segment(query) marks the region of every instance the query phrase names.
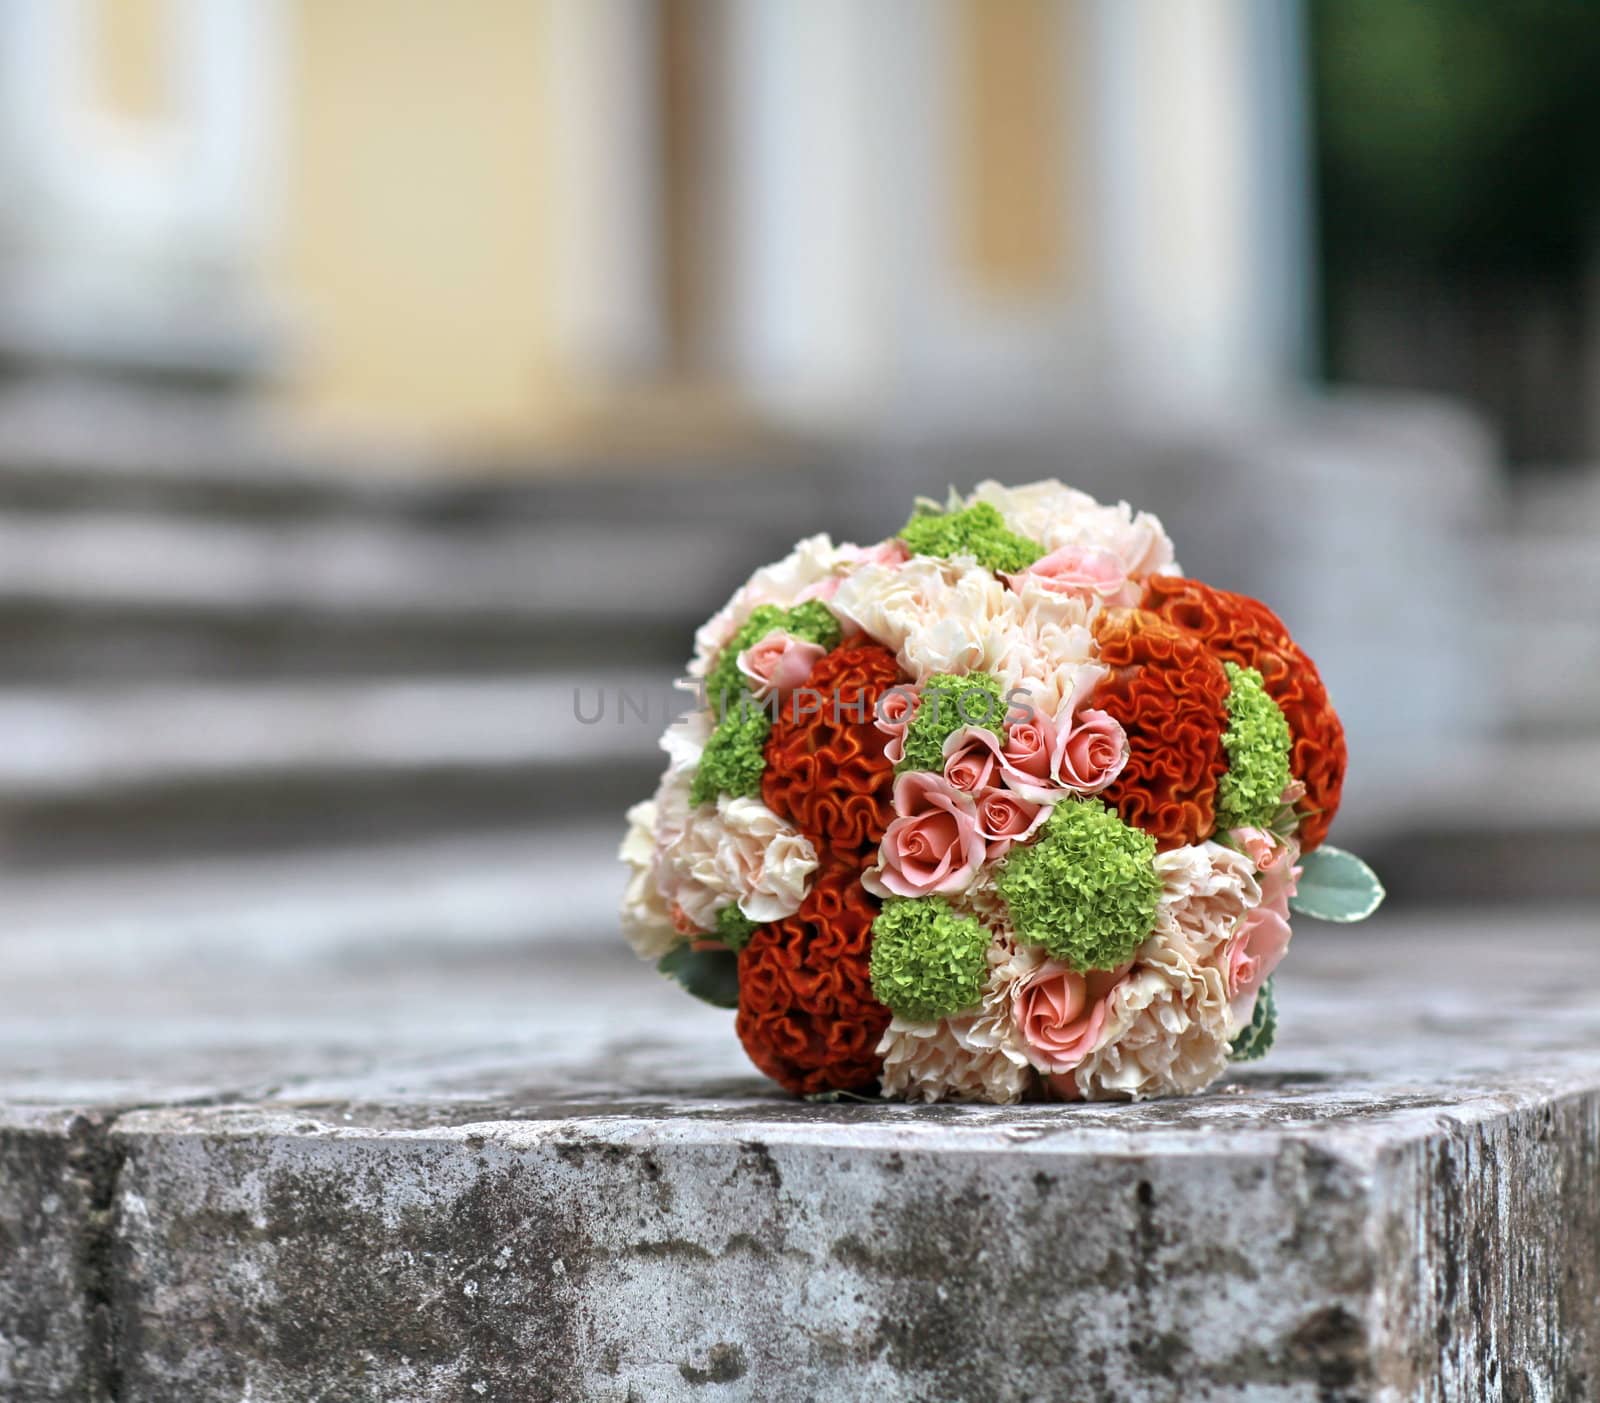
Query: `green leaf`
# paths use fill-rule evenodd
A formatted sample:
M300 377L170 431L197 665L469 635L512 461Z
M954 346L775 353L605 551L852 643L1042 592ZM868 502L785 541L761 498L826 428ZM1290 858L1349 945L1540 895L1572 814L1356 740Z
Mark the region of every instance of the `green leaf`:
M1301 861L1303 871L1296 894L1289 902L1295 912L1330 922L1351 923L1363 920L1372 914L1384 899L1385 891L1377 876L1367 864L1357 857L1340 849L1324 845L1304 856Z
M1277 1021L1273 980L1269 977L1259 989L1251 1022L1233 1040L1230 1047L1230 1059L1236 1061L1251 1061L1264 1057L1274 1043Z
M738 963L736 954L726 949L693 950L689 944L682 944L662 956L657 965L658 971L674 979L691 995L718 1008L732 1009L738 1006Z

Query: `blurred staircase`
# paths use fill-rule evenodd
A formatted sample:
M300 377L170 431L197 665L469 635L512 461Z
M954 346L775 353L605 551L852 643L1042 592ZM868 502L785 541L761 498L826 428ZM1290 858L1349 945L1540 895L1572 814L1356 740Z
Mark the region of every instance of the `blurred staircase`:
M1435 899L1444 891L1454 900L1530 906L1542 903L1590 903L1600 899L1600 471L1572 469L1525 474L1508 485L1500 510L1478 547L1478 576L1486 608L1476 627L1482 650L1477 682L1495 698L1499 722L1480 745L1466 749L1408 796L1394 796L1382 851L1392 892L1404 898Z
M1014 482L1065 471L1107 499L1125 495L1162 511L1201 576L1276 599L1312 641L1350 721L1367 726L1395 705L1362 685L1370 664L1325 605L1367 584L1373 623L1396 649L1418 638L1404 685L1458 689L1457 674L1429 671L1427 601L1370 586L1380 564L1401 593L1467 586L1468 684L1485 689L1481 736L1422 744L1416 719L1396 712L1399 736L1422 761L1406 773L1365 740L1337 837L1379 861L1397 898L1526 902L1600 898L1600 478L1579 473L1522 480L1470 523L1441 525L1425 559L1417 523L1378 537L1356 520L1304 571L1266 561L1260 581L1238 568L1261 553L1218 546L1215 495L1250 504L1252 475L1288 471L1333 507L1352 499L1354 474L1396 473L1415 456L1411 437L1375 448L1372 428L1391 422L1360 406L1221 445L1198 475L1184 445L1083 440L1069 457L1061 444L869 446L855 462L838 450L766 443L748 453L605 470L553 463L547 478L488 478L437 463L355 462L292 442L228 401L72 390L0 392L0 867L12 936L117 930L137 940L239 938L261 945L416 939L491 942L612 934L621 875L613 856L626 805L650 792L662 763L655 738L684 701L672 688L696 627L759 562L779 558L799 535L855 522L863 540L884 534L911 495L992 472ZM1452 435L1428 434L1441 461L1415 470L1418 493L1463 455Z
M620 880L613 857L625 805L649 794L662 763L655 739L683 699L672 688L696 627L747 574L749 560L774 559L824 514L826 471L755 475L734 462L499 481L313 459L219 401L29 392L0 397L0 839L13 933L21 925L204 926L294 942L320 921L382 939L415 926L458 941L578 934L599 924L609 933Z

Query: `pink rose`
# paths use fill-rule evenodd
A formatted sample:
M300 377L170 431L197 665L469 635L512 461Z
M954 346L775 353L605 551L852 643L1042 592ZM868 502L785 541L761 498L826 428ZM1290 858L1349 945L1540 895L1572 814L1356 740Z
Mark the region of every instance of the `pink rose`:
M1001 761L1001 743L994 733L986 728L968 725L959 727L946 738L943 748L945 776L953 786L976 796L981 792L998 784Z
M874 710L874 727L888 738L884 748L884 758L896 766L903 761L906 729L916 713L920 700L919 694L907 686L897 686L883 693Z
M1127 571L1120 557L1109 551L1068 544L1047 555L1023 572L1005 576L1012 589L1019 589L1025 580L1031 580L1050 592L1078 597L1096 596L1108 602L1120 602L1128 583Z
M943 776L925 771L909 771L900 775L894 784L893 801L897 817L891 821L880 846L877 872L864 873L864 884L877 893L912 897L962 891L970 884L986 857L986 843L980 831L975 800L952 785Z
M1258 865L1262 900L1242 918L1224 951L1223 960L1232 1015L1238 1023L1248 1022L1254 1011L1255 1000L1260 987L1282 961L1292 935L1289 919L1289 899L1295 894L1301 869L1297 866L1298 846L1291 840L1274 842L1265 862L1249 854ZM1248 830L1234 830L1234 835Z
M1054 775L1057 734L1054 721L1043 712L1033 711L1029 716L1011 723L1001 754L1001 772L1004 783L1014 791L1036 801L1046 801L1059 796L1054 792Z
M803 685L813 668L827 653L821 646L798 638L782 629L774 629L737 656L739 672L750 681L756 699L763 700L774 694L784 696Z
M1058 725L1057 750L1054 759L1053 774L1058 783L1080 795L1092 795L1106 788L1117 778L1127 761L1129 749L1125 733L1120 723L1104 711L1091 709L1080 712L1065 728Z
M1051 811L1050 805L1034 804L1004 789L990 788L977 797L979 829L987 844L987 861L994 862L1005 856L1012 846L1029 838L1048 817Z
M1109 997L1129 972L1129 964L1113 971L1093 971L1081 975L1062 962L1050 960L1025 979L1013 995L1012 1014L1034 1065L1049 1075L1068 1073L1094 1051L1105 1021Z
M1229 830L1228 837L1236 848L1251 860L1256 868L1264 870L1272 865L1277 852L1276 841L1272 834L1260 828L1242 827Z

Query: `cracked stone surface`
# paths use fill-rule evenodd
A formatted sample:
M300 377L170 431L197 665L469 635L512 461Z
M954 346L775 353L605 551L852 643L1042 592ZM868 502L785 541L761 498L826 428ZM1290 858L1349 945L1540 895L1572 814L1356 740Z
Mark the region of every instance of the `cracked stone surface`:
M118 964L20 948L0 1003L0 1397L43 1400L906 1399L1592 1399L1600 1394L1600 935L1585 913L1540 914L1522 926L1499 915L1389 917L1355 933L1307 925L1281 977L1282 1039L1275 1053L1200 1097L1132 1106L912 1107L797 1103L774 1093L744 1063L726 1014L695 1005L603 939L592 950L354 946L209 949L192 933Z

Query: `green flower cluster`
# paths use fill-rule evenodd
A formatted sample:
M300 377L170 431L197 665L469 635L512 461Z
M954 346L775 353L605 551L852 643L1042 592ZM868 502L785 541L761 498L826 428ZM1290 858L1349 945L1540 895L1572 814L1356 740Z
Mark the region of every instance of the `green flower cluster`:
M715 936L724 946L736 952L743 949L758 925L741 911L736 903L731 902L716 912Z
M1043 946L1049 954L1080 971L1112 969L1128 960L1153 929L1162 882L1154 867L1155 841L1149 834L1131 827L1099 799L1059 800L1034 845L1013 849L997 876L997 888L1007 904L1020 941Z
M874 996L898 1016L917 1022L927 1022L959 1013L979 1003L987 970L988 932L973 918L956 914L942 897L890 899L873 922L870 968Z
M1290 779L1291 731L1282 712L1265 689L1263 678L1257 670L1229 662L1224 664L1231 683L1227 701L1229 723L1222 740L1230 765L1218 784L1217 821L1218 829L1267 826L1278 813L1283 792Z
M736 797L759 797L765 768L764 748L771 729L772 717L745 695L716 726L708 739L690 789L690 802L696 805L715 801L720 793Z
M691 803L707 803L723 793L738 797L758 797L765 768L764 748L771 730L772 714L754 698L737 664L738 655L777 627L831 651L842 636L838 622L822 602L813 600L785 609L772 605L759 605L721 651L706 677L706 702L719 719L709 739L691 787Z
M1274 1041L1277 1021L1273 980L1269 977L1260 988L1250 1024L1235 1037L1230 1046L1230 1060L1247 1061L1259 1059L1269 1051Z
M937 674L929 678L922 688L919 706L905 732L904 760L896 769L943 771L943 744L950 734L968 724L989 729L1004 742L1007 705L1001 681L986 672L965 675Z
M998 509L987 503L978 503L973 506L947 513L914 514L898 535L914 554L942 557L969 555L985 568L1002 572L1019 572L1036 561L1045 553L1038 543L1008 530Z

